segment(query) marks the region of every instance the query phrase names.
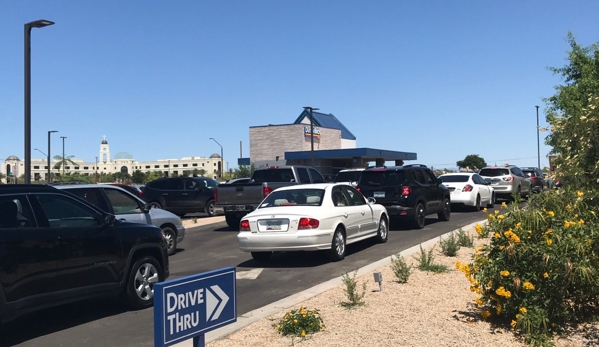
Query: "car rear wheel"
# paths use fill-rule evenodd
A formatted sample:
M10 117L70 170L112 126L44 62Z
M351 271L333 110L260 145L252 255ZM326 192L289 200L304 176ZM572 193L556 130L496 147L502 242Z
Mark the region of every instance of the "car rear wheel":
M481 199L480 195L477 195L475 204L473 208L476 211L480 211L481 209Z
M252 258L257 261L262 262L268 261L271 257L272 256L272 252L251 252Z
M447 198L444 198L442 210L436 215L438 215L438 219L442 221L448 221L450 220L451 212L451 206L449 198L445 197Z
M167 244L167 249L168 255L171 255L175 253L177 244L177 235L173 228L167 226L162 228L163 233L164 233Z
M424 206L422 203L419 203L416 205L414 218L412 223L414 228L419 229L420 229L424 228L426 216Z
M332 239L331 248L328 252L328 256L330 260L335 261L339 261L344 259L346 250L346 243L344 231L342 227L338 226L335 231Z
M382 216L380 220L379 225L375 239L376 243L386 243L388 239L388 235L389 227L388 222L385 216Z
M146 256L137 260L133 265L129 274L125 289L126 293L126 298L130 306L135 309L141 309L149 307L153 305L153 301L154 295L153 288L155 284L164 280L164 275L161 267L156 259L150 256Z
M234 230L238 230L239 228L240 219L234 216L232 216L226 215L225 217L227 225L232 229Z
M205 213L207 213L209 217L215 216L214 215L214 207L215 203L214 200L209 200L211 201L208 201L205 207Z

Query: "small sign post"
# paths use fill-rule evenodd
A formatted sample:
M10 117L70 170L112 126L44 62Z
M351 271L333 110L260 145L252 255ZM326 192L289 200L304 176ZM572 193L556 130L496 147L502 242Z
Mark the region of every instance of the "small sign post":
M205 347L205 333L223 326L236 322L237 318L236 291L236 270L233 266L160 283L154 284L154 327L155 347L169 346L193 338L193 347Z

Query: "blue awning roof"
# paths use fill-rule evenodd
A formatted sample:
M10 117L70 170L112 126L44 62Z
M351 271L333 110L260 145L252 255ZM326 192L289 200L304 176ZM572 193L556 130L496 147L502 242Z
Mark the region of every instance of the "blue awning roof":
M337 129L341 131L341 138L349 140L356 140L356 138L336 117L332 114L326 114L318 112L313 111L313 122L315 126L319 126L327 128ZM293 124L302 124L302 120L307 116L309 119L310 114L308 110L304 110L296 120Z
M386 160L417 160L417 154L412 152L405 152L384 150L369 148L353 148L349 149L321 150L314 150L314 159L324 159L347 158L351 157L367 159L368 160L382 159ZM285 152L285 160L294 160L311 159L311 151L297 151L295 152Z

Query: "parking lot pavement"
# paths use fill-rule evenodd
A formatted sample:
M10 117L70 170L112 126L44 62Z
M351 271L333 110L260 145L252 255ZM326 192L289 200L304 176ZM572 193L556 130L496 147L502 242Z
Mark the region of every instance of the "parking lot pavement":
M183 226L187 229L199 226L223 222L225 221L225 216L217 216L209 217L204 214L198 214L197 216L193 215L187 215L181 218Z

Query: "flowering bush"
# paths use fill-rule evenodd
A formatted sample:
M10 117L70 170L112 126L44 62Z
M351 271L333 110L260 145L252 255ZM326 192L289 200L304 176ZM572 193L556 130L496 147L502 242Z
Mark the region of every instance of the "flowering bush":
M531 196L527 208L522 208L517 204L510 204L499 212L488 215L488 225L477 227L478 235L489 235L491 239L489 243L477 249L472 264L456 263L456 267L463 271L470 282L472 291L481 295L475 300L481 308L481 317L500 323L508 324L516 330L525 334L531 344L544 344L553 333L562 333L565 326L590 313L589 309L597 308L599 291L599 224L596 193L568 190L564 189Z
M325 326L318 310L317 309L309 310L303 307L299 309L292 310L285 315L277 324L273 324L276 330L284 336L300 337L304 340L306 336L325 329Z

